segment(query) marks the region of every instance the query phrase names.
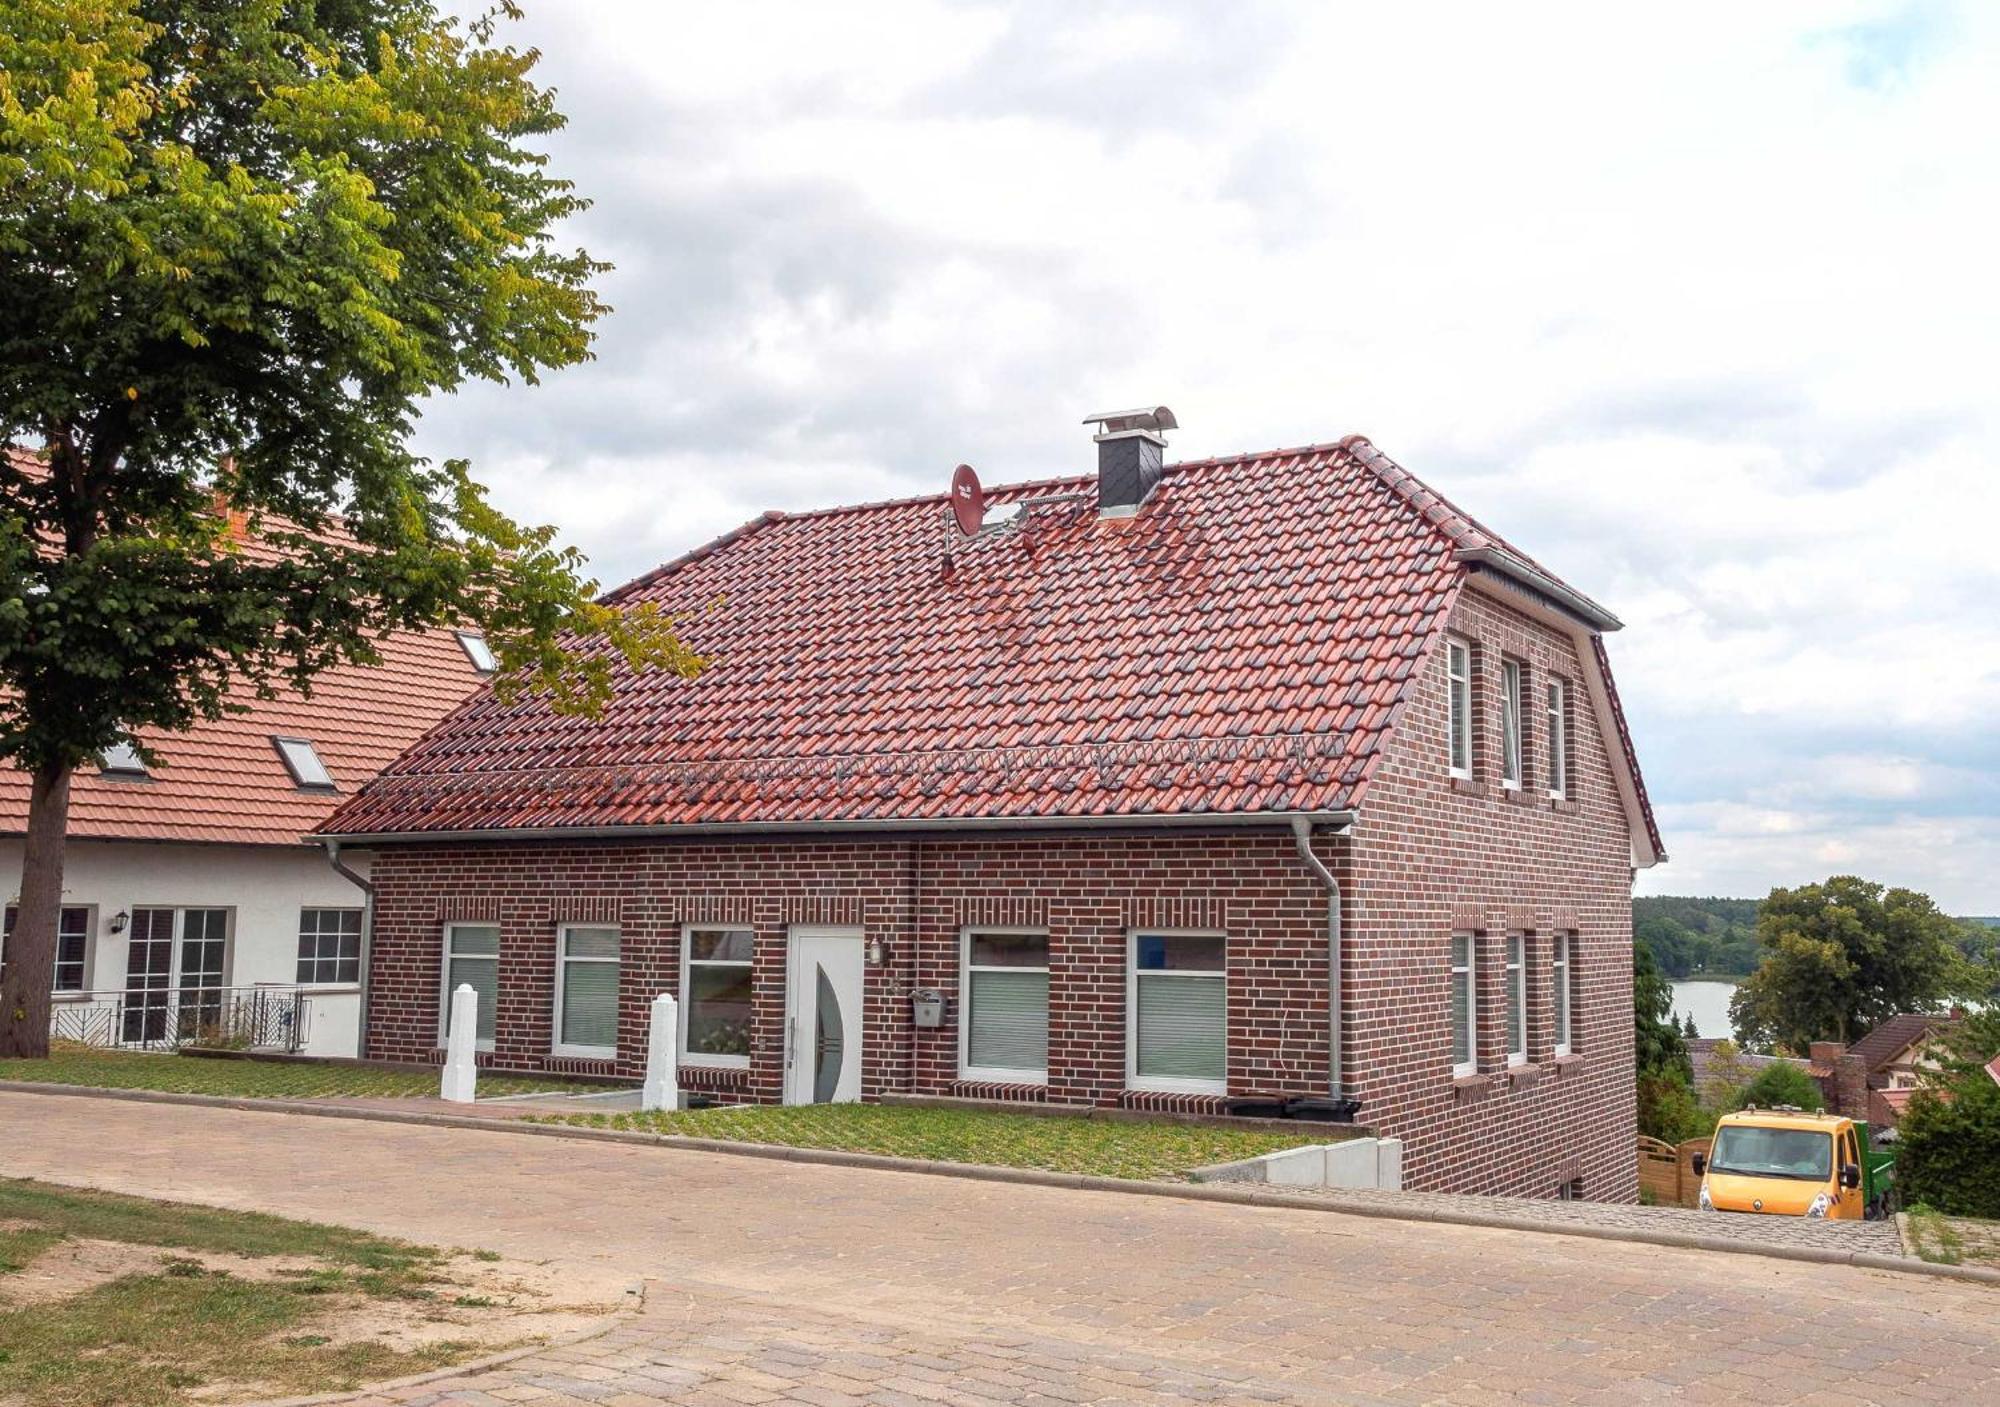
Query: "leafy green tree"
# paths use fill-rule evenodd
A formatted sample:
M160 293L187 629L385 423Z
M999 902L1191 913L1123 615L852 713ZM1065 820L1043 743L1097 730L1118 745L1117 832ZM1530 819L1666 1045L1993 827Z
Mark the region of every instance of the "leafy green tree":
M460 622L483 626L512 693L538 693L561 711L600 709L616 665L697 669L665 616L596 605L577 553L493 510L464 462L425 463L407 447L422 398L475 379L522 379L587 358L603 307L589 285L604 266L554 242L555 227L585 204L533 145L562 124L551 95L529 79L536 57L495 40L514 8L459 22L424 0L0 0L0 441L40 448L0 462L0 756L32 777L20 910L0 998L0 1054L44 1054L70 776L141 727L178 730L229 709L230 694L299 686L339 662L373 662L385 634Z
M1965 991L1972 975L1957 946L1957 925L1925 895L1848 876L1835 876L1820 884L1773 890L1761 906L1757 929L1764 961L1731 999L1731 1019L1740 1042L1752 1049L1776 1047L1802 1053L1813 1040L1853 1040L1891 1014L1940 1010L1947 998Z
M1765 1067L1743 1085L1729 1105L1732 1110L1754 1106L1764 1109L1786 1106L1812 1111L1824 1109L1824 1095L1819 1083L1801 1067L1790 1063L1776 1063Z
M1646 943L1636 940L1633 946L1636 1097L1640 1132L1672 1142L1697 1135L1685 1131L1700 1119L1691 1085L1691 1068L1681 1030L1672 1017L1672 985L1660 971Z
M1923 1201L1948 1214L2000 1219L2000 1088L1985 1067L2000 1054L2000 1007L1973 1014L1940 1036L1932 1048L1938 1067L1922 1072L1922 1085L1907 1107L1898 1125L1897 1176L1907 1202Z

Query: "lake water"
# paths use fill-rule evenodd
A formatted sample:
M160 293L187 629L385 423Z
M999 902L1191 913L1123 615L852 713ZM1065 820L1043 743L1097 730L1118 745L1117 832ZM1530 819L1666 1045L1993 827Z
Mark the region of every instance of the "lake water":
M1693 1014L1699 1037L1728 1038L1733 1034L1729 1016L1729 1004L1738 984L1721 981L1678 981L1672 983L1674 1013L1677 1019Z

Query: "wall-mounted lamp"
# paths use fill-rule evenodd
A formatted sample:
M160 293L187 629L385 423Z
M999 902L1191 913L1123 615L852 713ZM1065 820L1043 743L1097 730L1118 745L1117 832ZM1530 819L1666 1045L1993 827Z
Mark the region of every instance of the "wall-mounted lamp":
M874 939L868 946L866 955L869 965L876 966L883 966L889 962L891 954L890 946L883 939Z
M128 911L121 910L110 919L109 926L110 932L115 935L124 933L128 925L130 916Z

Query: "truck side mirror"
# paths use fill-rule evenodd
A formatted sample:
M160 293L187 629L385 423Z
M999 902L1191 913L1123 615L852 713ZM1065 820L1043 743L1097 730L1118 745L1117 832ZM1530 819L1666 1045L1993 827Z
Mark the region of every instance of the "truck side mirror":
M1861 1169L1858 1165L1850 1163L1843 1165L1840 1171L1840 1184L1842 1188L1851 1190L1860 1188L1861 1182Z
M1690 1165L1695 1175L1704 1176L1707 1169L1707 1158L1702 1152L1696 1152L1691 1156Z

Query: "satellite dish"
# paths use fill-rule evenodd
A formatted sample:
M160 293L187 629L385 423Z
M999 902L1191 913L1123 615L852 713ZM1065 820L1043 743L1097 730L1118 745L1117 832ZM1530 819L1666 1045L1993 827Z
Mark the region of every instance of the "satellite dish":
M980 531L985 512L985 500L977 475L970 465L959 464L954 472L951 484L951 498L953 515L959 530L967 536L976 536Z

